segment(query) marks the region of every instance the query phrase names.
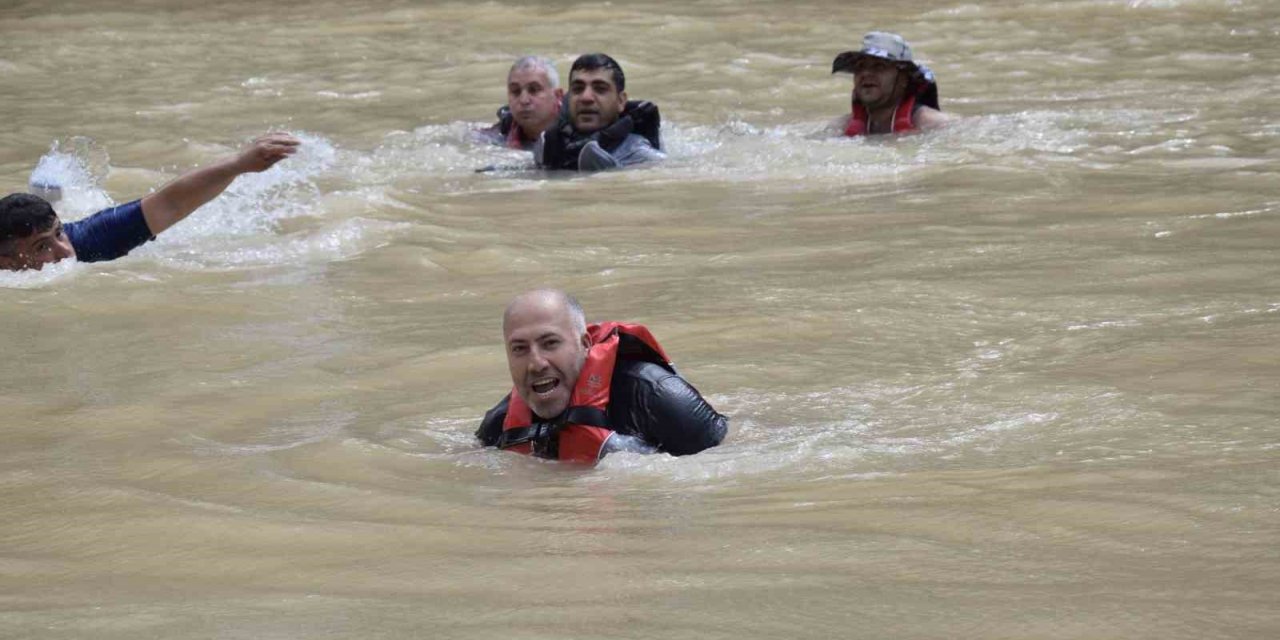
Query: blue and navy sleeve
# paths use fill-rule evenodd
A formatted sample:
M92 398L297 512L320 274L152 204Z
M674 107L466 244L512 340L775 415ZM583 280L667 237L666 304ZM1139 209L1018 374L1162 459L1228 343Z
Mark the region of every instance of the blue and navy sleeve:
M84 262L108 261L122 257L133 249L154 238L142 213L141 200L128 203L100 211L84 219L64 224L64 230L76 253L77 260Z

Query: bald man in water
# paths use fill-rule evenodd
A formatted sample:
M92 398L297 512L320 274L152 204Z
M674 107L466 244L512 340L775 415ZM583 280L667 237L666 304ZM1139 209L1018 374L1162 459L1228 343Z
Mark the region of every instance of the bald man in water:
M581 305L568 292L552 289L538 289L518 295L507 307L503 321L503 334L513 391L486 414L476 435L483 444L553 459L593 463L612 451L665 452L674 455L692 454L720 444L727 431L727 419L712 408L693 387L678 374L648 330L639 325L608 322L588 326Z
M109 261L119 258L180 221L225 190L235 178L245 173L264 171L295 152L300 141L288 134L274 133L257 138L237 154L180 176L157 191L138 200L98 212L82 220L63 224L48 201L34 194L14 193L0 200L0 270L40 270L45 266L71 257L83 262Z

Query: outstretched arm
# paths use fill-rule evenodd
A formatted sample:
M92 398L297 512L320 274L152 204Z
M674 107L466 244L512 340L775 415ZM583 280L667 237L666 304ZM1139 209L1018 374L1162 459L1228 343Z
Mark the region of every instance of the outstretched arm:
M143 216L152 234L158 234L180 221L224 191L236 177L244 173L261 172L295 152L300 142L289 134L273 133L257 138L237 154L185 174L167 184L158 191L143 198L141 204Z

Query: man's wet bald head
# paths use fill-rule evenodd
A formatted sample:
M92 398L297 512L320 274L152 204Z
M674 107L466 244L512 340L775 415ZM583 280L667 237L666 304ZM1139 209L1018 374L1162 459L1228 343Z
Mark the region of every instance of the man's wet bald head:
M575 334L580 335L586 332L586 324L585 313L579 301L572 295L560 289L544 288L527 291L518 295L507 305L503 318L503 330L504 338L509 334L511 318L515 315L536 309L561 311L569 314Z

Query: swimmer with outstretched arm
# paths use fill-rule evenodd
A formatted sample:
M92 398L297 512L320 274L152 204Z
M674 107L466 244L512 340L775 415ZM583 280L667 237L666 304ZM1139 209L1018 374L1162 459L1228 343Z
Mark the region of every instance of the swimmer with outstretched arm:
M262 172L297 151L300 141L287 133L270 133L255 139L236 154L182 175L153 193L135 201L100 211L82 220L63 224L47 200L29 193L15 193L0 199L0 270L17 271L35 269L73 257L82 262L109 261L121 257L180 221L220 194L241 174Z

